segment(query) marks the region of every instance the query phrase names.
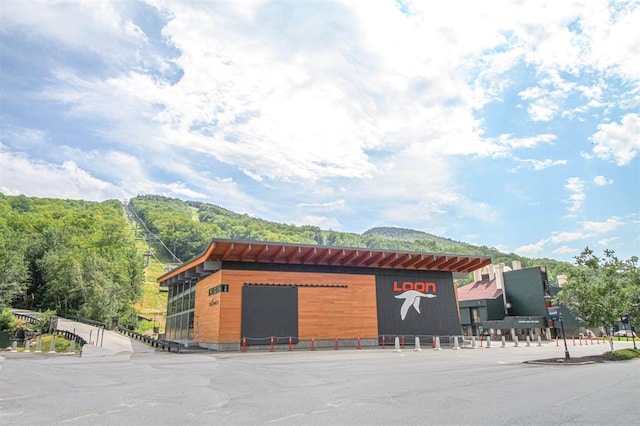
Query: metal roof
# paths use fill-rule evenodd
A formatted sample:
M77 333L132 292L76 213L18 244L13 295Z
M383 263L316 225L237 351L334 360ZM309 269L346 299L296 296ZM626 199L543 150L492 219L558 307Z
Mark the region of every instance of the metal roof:
M202 254L174 269L158 278L158 282L170 284L207 275L218 269L214 262L272 263L277 264L355 267L410 270L427 270L468 273L491 264L490 257L465 255L424 253L418 252L348 247L340 247L255 241L239 241L220 239L214 239Z

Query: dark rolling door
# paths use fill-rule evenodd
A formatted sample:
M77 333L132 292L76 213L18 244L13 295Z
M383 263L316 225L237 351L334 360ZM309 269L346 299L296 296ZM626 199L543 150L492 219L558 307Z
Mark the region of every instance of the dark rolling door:
M246 345L261 345L270 344L272 335L275 339L275 343L288 343L290 336L294 344L298 342L298 289L294 286L278 286L244 285L242 293L242 319L241 330L242 336L247 338Z

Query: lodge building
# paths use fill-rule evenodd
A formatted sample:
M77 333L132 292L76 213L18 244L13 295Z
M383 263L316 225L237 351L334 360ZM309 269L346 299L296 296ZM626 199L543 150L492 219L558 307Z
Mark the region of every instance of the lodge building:
M403 251L215 239L202 254L160 277L159 284L169 288L165 339L215 350L237 350L245 341L248 346L269 345L273 336L279 344L291 343L303 347L313 344L319 347L357 342L364 346L375 346L392 342L396 336L459 336L461 327L454 276L464 276L491 264L491 258L479 256L435 254Z

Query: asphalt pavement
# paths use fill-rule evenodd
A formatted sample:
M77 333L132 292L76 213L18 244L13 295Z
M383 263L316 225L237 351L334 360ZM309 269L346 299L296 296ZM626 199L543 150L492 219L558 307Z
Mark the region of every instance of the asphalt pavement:
M532 365L523 362L539 359L564 358L563 342L513 346L469 349L413 350L409 347L397 352L393 349L303 350L267 352L212 352L181 354L139 349L139 343L107 331L94 345L84 345L85 356L9 353L0 351L0 424L131 425L201 424L206 425L378 425L434 424L451 425L619 425L640 424L639 409L640 360L583 365ZM600 354L610 349L608 344L573 345L569 341L571 357ZM615 348L632 347L632 342L615 342ZM95 334L93 329L76 328L76 332Z

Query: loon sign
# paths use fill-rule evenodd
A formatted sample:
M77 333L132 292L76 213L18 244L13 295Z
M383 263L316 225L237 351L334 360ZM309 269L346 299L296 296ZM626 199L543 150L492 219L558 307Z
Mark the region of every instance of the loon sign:
M376 291L378 318L378 329L380 335L451 335L460 333L460 324L452 275L450 272L436 271L403 271L396 274L392 273L376 275Z

